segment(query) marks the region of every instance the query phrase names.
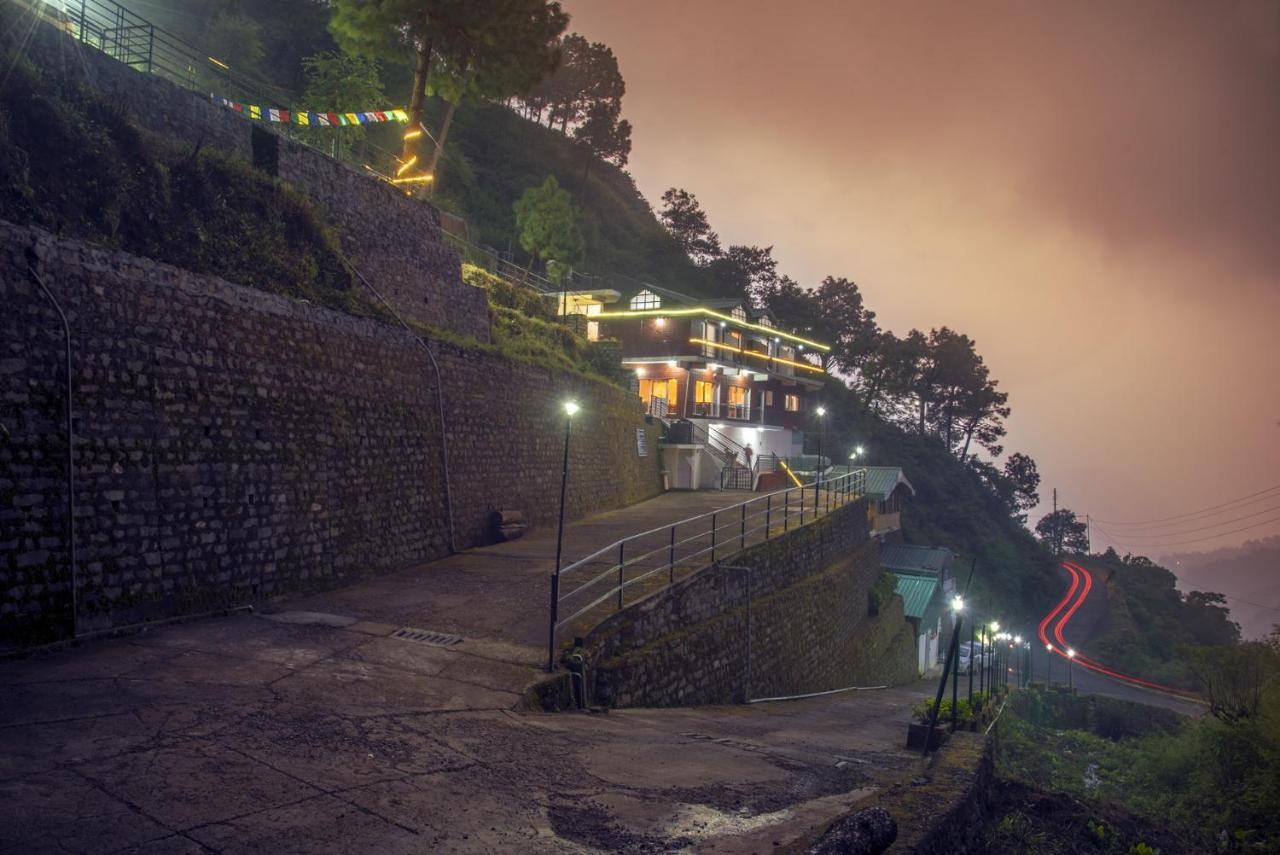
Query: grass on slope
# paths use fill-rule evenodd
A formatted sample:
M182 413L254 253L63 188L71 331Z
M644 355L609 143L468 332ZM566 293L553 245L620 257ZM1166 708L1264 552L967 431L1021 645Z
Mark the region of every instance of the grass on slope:
M0 92L0 206L6 218L244 284L361 316L380 317L383 312L366 297L340 259L335 237L301 196L241 161L213 151L195 152L168 144L134 126L125 112L84 86L54 82L25 61L6 55L0 61L13 69Z
M465 103L458 109L451 131L434 201L468 221L473 241L521 254L511 206L524 191L552 174L571 195L580 212L579 224L586 248L582 271L596 275L619 274L694 293L706 292L707 274L693 264L662 226L626 171L595 159L584 182L584 153L560 132L524 119L503 106Z

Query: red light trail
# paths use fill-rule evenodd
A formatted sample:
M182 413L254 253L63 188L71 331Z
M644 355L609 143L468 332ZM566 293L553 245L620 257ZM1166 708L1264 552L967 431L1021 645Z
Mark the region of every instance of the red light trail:
M1087 598L1093 586L1093 579L1090 571L1080 565L1064 561L1061 565L1071 576L1071 584L1065 596L1040 622L1038 632L1041 642L1051 648L1051 652L1070 662L1095 672L1130 684L1181 697L1195 697L1193 693L1149 681L1116 671L1077 651L1073 659L1065 654L1069 646L1064 637L1064 630L1068 623ZM1048 631L1051 627L1054 644L1051 640Z

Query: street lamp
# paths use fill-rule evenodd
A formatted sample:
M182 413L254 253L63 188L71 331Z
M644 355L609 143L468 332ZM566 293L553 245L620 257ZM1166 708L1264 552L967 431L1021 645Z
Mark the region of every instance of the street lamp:
M816 410L816 414L819 420L820 429L817 460L817 472L815 482L815 499L814 512L816 517L818 510L818 506L821 487L822 470L823 448L825 433L825 421L824 417L826 413L825 407L820 405Z
M960 615L964 607L963 597L956 595L951 601L950 606L953 612L953 625L952 642L954 654L951 658L953 662L952 673L952 733L957 727L958 702L959 656L960 622Z
M1046 643L1046 650L1047 665L1046 670L1046 690L1051 689L1051 671L1052 657L1054 650L1052 643Z
M572 419L580 408L576 401L570 400L564 402L563 407L566 416L564 450L555 561L552 577L552 588L547 671L554 671L555 635L558 614L559 586L559 576L561 563L568 473L569 469L569 455Z
M1073 689L1073 661L1076 656L1076 651L1072 648L1068 648L1066 652L1069 668L1069 689Z

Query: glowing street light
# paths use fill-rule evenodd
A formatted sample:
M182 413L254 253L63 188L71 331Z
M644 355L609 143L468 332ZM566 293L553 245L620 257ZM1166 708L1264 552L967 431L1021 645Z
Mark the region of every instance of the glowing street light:
M964 602L962 596L956 595L951 602L951 607L953 611L958 613L964 610Z
M818 512L819 499L821 490L822 472L823 448L825 433L825 419L826 407L821 405L816 408L816 414L819 420L820 429L818 449L817 470L815 482L814 507L815 519Z
M1046 658L1047 662L1046 671L1046 690L1051 689L1051 673L1052 657L1054 650L1052 643L1046 643Z
M1066 652L1069 668L1069 688L1073 688L1073 661L1076 656L1076 651L1072 648L1068 648Z
M556 625L558 616L559 586L559 578L561 565L567 484L571 430L573 416L580 411L579 404L571 399L563 402L563 409L566 417L564 450L555 561L552 577L552 588L549 633L549 644L547 668L549 672L554 670L555 640Z

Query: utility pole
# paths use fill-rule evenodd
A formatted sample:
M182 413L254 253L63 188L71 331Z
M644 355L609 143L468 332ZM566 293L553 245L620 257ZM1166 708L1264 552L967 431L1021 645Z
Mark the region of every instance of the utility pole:
M1053 512L1054 528L1053 526L1055 555L1060 557L1062 540L1061 535L1061 522L1057 516L1057 490L1055 486L1053 489Z
M1086 515L1086 526L1087 530L1086 534L1087 548L1087 553L1091 555L1091 519L1088 513Z

